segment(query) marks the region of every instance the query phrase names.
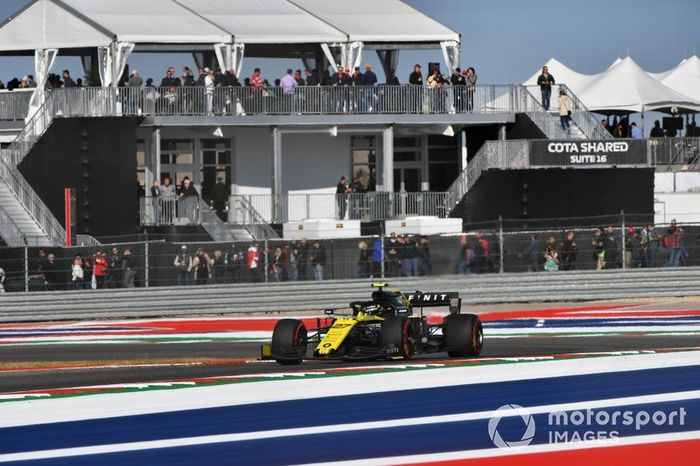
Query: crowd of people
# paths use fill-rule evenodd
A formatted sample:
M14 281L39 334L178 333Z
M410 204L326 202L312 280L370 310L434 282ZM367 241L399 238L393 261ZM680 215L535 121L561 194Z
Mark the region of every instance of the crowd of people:
M663 229L656 228L651 224L647 224L642 227L628 227L625 233L623 249L621 232L610 225L603 228L595 228L589 250L597 270L618 269L623 267L623 260L625 268L653 268L661 266L676 267L687 265L689 250L684 241L685 232L674 219L668 227ZM545 242L536 234L532 234L527 248L523 254L528 258L530 271L539 271L576 270L577 258L580 250L577 244L575 231L567 231L560 242L553 236L548 236Z
M46 87L48 89L64 88L79 87L83 87L83 83L82 78L78 78L74 81L69 70L63 70L60 76L59 75L52 73L48 75ZM15 77L8 81L7 84L0 80L0 90L5 90L12 91L16 89L27 89L36 88L37 86L33 75L29 74L19 78Z

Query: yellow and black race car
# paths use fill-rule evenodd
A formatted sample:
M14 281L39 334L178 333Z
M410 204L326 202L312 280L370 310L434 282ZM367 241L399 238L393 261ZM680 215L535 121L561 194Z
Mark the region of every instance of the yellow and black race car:
M457 292L435 292L425 293L418 291L407 295L382 283L372 285L375 289L369 301L351 302L352 315L334 317L329 325L320 325L308 331L302 321L295 319L280 319L274 328L271 344L261 346L262 359L273 359L282 364L299 364L305 359L367 360L387 358L409 359L415 354L445 351L451 357L479 356L483 342L482 322L476 314L460 314L461 300ZM429 324L423 313L424 307L449 307L449 313L440 324ZM309 345L313 345L313 354L307 356ZM335 314L336 310L325 310L330 317ZM414 309L420 309L418 315L414 315Z

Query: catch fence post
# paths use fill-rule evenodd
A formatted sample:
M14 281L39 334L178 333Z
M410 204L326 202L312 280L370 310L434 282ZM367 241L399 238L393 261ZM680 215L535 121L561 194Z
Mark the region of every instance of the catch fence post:
M499 273L504 273L504 243L503 222L502 215L499 215L499 269Z
M29 265L28 246L25 245L24 250L24 284L25 292L29 292Z
M149 286L149 278L150 280L149 265L150 261L149 260L149 244L148 240L146 240L144 248L144 281L144 285L147 289Z
M624 210L621 210L621 228L622 232L621 236L622 240L622 269L625 270L626 268L626 226Z

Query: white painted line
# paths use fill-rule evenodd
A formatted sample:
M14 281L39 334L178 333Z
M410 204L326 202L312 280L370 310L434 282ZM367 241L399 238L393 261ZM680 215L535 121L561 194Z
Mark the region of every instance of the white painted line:
M124 443L100 445L4 454L0 454L0 462L21 461L124 452L223 443L329 433L349 432L398 427L440 424L492 418L494 411L485 411L447 415L394 419L389 420L316 426L241 433L235 433ZM598 400L536 406L527 408L531 414L535 414L632 405L686 400L700 398L700 390ZM520 416L518 411L508 413L512 416Z
M657 368L668 368L700 365L699 351L674 353L642 354L583 359L541 361L529 363L476 366L448 366L431 370L428 377L424 371L397 371L342 377L289 379L256 383L207 386L176 390L105 394L44 400L25 400L0 404L0 427L6 427L114 417L258 403L362 394L391 391L546 378L629 371Z

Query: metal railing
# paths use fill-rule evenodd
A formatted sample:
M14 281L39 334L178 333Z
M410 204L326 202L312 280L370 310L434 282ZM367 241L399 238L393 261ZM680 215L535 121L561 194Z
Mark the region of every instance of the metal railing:
M249 197L243 196L231 196L228 204L232 207L229 219L236 224L242 225L254 239L261 239L280 238L277 233L262 216L254 206Z
M561 84L558 88L565 90L572 103L572 112L571 117L573 121L589 139L612 139L613 137L608 130L602 127L600 122L588 109L585 105L565 84Z
M447 190L446 197L448 214L458 204L479 179L484 171L491 169L524 169L529 168L529 140L513 140L511 141L486 141L468 165Z
M46 92L50 116L76 117L138 115L165 116L288 115L355 114L444 114L467 113L513 113L539 110L539 106L522 99L524 87L515 85L444 86L436 88L408 85L378 85L374 86L301 86L287 93L280 87L220 87L209 89L202 87L139 87L103 88L91 87L51 89ZM6 107L24 107L23 113L15 111L14 115L27 114L25 93L8 93Z
M14 166L18 166L34 145L43 135L51 124L56 111L56 107L54 99L54 93L46 93L46 99L36 112L29 119L19 134L6 149L0 150L0 154L3 159Z
M680 166L685 170L700 170L700 138L696 137L688 138L653 138L649 139L649 149L651 152L651 159L657 167L664 166L668 166L669 171L674 169L674 166Z
M369 193L335 194L290 194L275 196L267 194L237 195L231 196L231 211L230 222L246 225L252 222L271 223L282 223L312 219L324 219L375 221L403 219L409 216L429 216L446 217L449 213L447 192L401 192L397 193L379 192L367 192ZM254 217L250 217L249 211L257 212Z
M26 181L16 168L0 159L0 177L19 201L28 213L46 235L51 244L57 245L61 245L65 244L65 230L41 199Z
M0 120L24 120L27 116L29 104L34 90L35 89L32 88L28 89L16 89L12 91L0 90Z

